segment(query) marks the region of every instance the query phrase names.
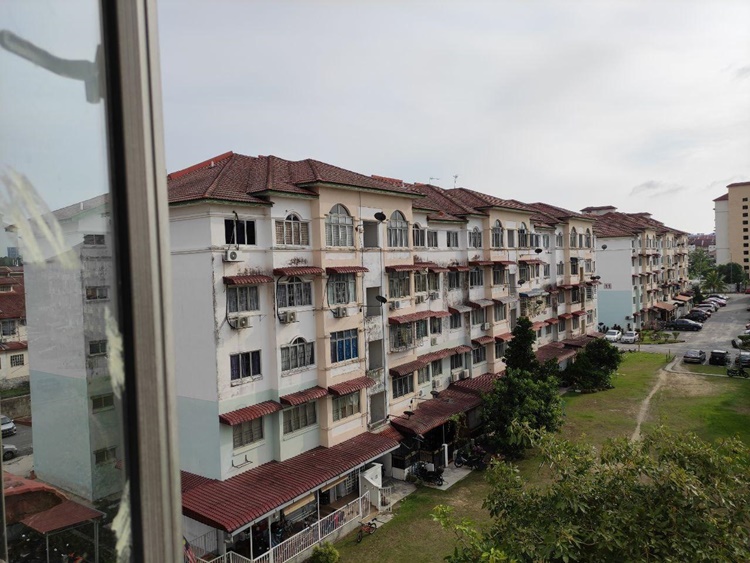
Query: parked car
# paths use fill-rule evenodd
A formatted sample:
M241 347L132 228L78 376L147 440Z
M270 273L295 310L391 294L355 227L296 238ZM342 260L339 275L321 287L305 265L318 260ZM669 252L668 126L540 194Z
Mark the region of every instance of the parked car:
M714 312L719 311L717 310L721 307L716 303L711 301L704 301L698 305L697 308L708 308Z
M605 335L605 339L608 341L613 342L619 342L622 337L622 333L618 330L612 329L607 331Z
M638 342L640 339L639 333L632 331L627 331L623 333L620 342L623 343L628 343L630 344Z
M742 340L738 338L735 338L731 340L731 344L733 348L741 348L743 344Z
M735 365L743 367L750 367L750 351L740 351L735 360Z
M18 452L16 445L7 444L3 444L3 461L7 461L17 456Z
M707 321L709 317L701 311L697 311L686 314L683 318L703 323Z
M694 313L696 312L704 315L708 317L709 319L711 316L713 311L711 309L707 308L696 308L698 307L691 309L690 313Z
M721 307L722 307L726 306L727 302L726 300L721 299L717 297L710 297L706 300L715 303Z
M0 415L0 429L3 437L15 435L17 431L14 421L5 415Z
M703 364L706 359L706 354L703 350L691 349L686 352L683 357L683 363L696 363Z
M729 296L728 296L724 294L711 294L706 297L710 298L714 298L714 297L727 301L729 300Z
M725 350L712 350L709 357L708 362L711 365L723 365L721 366L729 365L730 361L731 361L730 352Z
M701 330L703 326L701 323L687 319L681 318L676 320L666 323L665 328L669 330L675 330L696 331Z

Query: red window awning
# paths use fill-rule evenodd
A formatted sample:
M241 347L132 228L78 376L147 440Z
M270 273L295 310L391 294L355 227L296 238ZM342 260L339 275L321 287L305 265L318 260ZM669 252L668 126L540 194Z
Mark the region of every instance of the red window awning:
M471 340L473 341L471 342L478 345L485 345L489 344L494 343L495 339L493 337L489 336L482 336Z
M283 405L294 406L302 404L328 396L328 391L324 388L315 385L314 387L286 395L280 397L280 401Z
M275 401L270 400L233 411L219 415L220 423L226 425L233 426L265 416L282 410L281 404Z
M389 369L389 374L392 376L403 376L425 367L429 364L429 362L421 359L417 359L400 365Z
M431 311L422 311L405 315L390 317L388 319L388 324L404 324L421 320L431 317Z
M457 265L453 265L455 266L449 266L449 270L456 272L467 272L471 269L467 266Z
M587 314L585 310L578 310L580 311L576 311L572 312L572 315L579 317Z
M326 267L326 274L348 274L364 272L369 272L369 269L363 266L337 266L333 267Z
M569 319L573 317L573 314L571 313L565 313L558 315L558 319L562 320Z
M465 305L461 304L457 304L451 307L448 307L448 311L452 314L466 313L471 311L472 307Z
M478 309L494 305L494 301L490 299L477 299L467 302L469 306L474 309Z
M520 258L519 261L527 264L538 265L545 264L547 263L543 261L538 259L524 258Z
M225 285L252 285L268 283L273 283L273 278L265 275L244 275L242 276L224 276L223 281Z
M494 263L496 265L500 265L504 266L515 265L516 263L515 261L505 260L495 260Z
M494 261L490 260L473 260L475 261L470 261L468 262L469 266L475 266L473 267L484 266L490 266L494 265Z
M375 385L375 380L365 376L363 377L357 378L334 385L328 387L329 393L336 396L346 395L365 388Z
M317 275L321 275L325 272L322 268L316 267L284 267L282 268L275 268L273 271L274 275L281 276L294 276Z
M410 264L392 265L386 266L385 271L389 273L399 272L403 272L418 271L427 269L426 265L419 263L417 264Z
M549 318L551 319L546 319L544 322L548 324L557 324L559 321L559 319L555 318Z
M512 333L504 333L495 337L495 340L499 341L508 342L512 340L514 338Z
M532 328L534 330L538 330L547 326L547 323L542 321L538 322L533 323Z

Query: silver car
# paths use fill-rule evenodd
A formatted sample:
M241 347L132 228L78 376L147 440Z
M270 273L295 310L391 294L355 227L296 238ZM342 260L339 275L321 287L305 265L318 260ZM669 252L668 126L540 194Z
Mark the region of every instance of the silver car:
M621 340L622 343L632 344L639 341L639 334L634 331L627 331L623 333Z

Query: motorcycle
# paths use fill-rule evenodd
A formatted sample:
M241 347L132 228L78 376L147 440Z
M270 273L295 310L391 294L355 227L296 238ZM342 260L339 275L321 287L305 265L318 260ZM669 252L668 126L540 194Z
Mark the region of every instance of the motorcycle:
M439 468L436 470L430 470L425 462L420 461L415 465L413 473L417 478L425 482L440 486L444 484L443 473L443 469Z
M469 455L460 450L455 453L454 465L458 468L466 465L472 469L483 470L486 468L486 464L484 460L485 452L480 449Z

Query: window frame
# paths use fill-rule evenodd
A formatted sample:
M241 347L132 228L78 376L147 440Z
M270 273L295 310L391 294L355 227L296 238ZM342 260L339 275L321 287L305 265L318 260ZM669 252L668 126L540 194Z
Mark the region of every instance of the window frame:
M395 399L405 396L414 392L414 371L402 376L396 376L392 377L391 385L392 391L392 398Z
M308 369L315 366L315 341L308 341L299 335L289 343L285 345L280 346L280 371L283 373L303 369ZM300 363L298 359L302 356L308 363ZM296 360L292 363L292 355Z
M325 246L331 248L351 248L355 246L354 237L354 219L347 209L343 204L337 203L331 209L325 219Z
M361 413L361 396L360 389L351 393L332 398L332 419L334 423L354 416Z
M230 381L231 385L240 385L249 382L256 381L262 379L262 375L263 371L261 350L252 350L234 354L230 354ZM256 363L258 371L254 373ZM257 363L253 360L257 356ZM236 372L239 377L234 377Z
M342 305L346 305L356 301L356 284L357 276L353 273L345 274L330 274L326 283L328 295L328 302L329 306Z
M303 278L298 276L291 276L280 280L277 284L277 293L276 297L277 307L280 309L313 306L313 300L312 281ZM309 297L309 302L303 302L298 303L294 302L290 302L290 294L296 300L298 297L305 301L304 298ZM289 289L291 286L293 291L290 293ZM282 287L284 291L282 296Z
M398 210L394 210L390 217L387 228L387 244L389 248L409 248L409 224L404 214Z
M310 242L309 221L303 221L297 213L290 213L283 219L275 219L275 245L284 247L291 246L306 247L310 246Z
M233 285L226 288L227 312L231 314L249 312L256 312L260 311L259 294L259 287L256 285ZM251 308L251 293L254 293L255 308ZM244 300L245 308L240 308L243 301L241 293L244 293Z
M318 424L317 415L317 401L310 401L305 403L284 409L282 416L282 435L286 436L307 429ZM297 412L296 423L292 415ZM309 414L312 410L312 415Z
M332 364L359 359L359 352L358 331L357 328L339 331L335 331L330 334L330 359ZM341 350L339 350L339 342L341 342Z

